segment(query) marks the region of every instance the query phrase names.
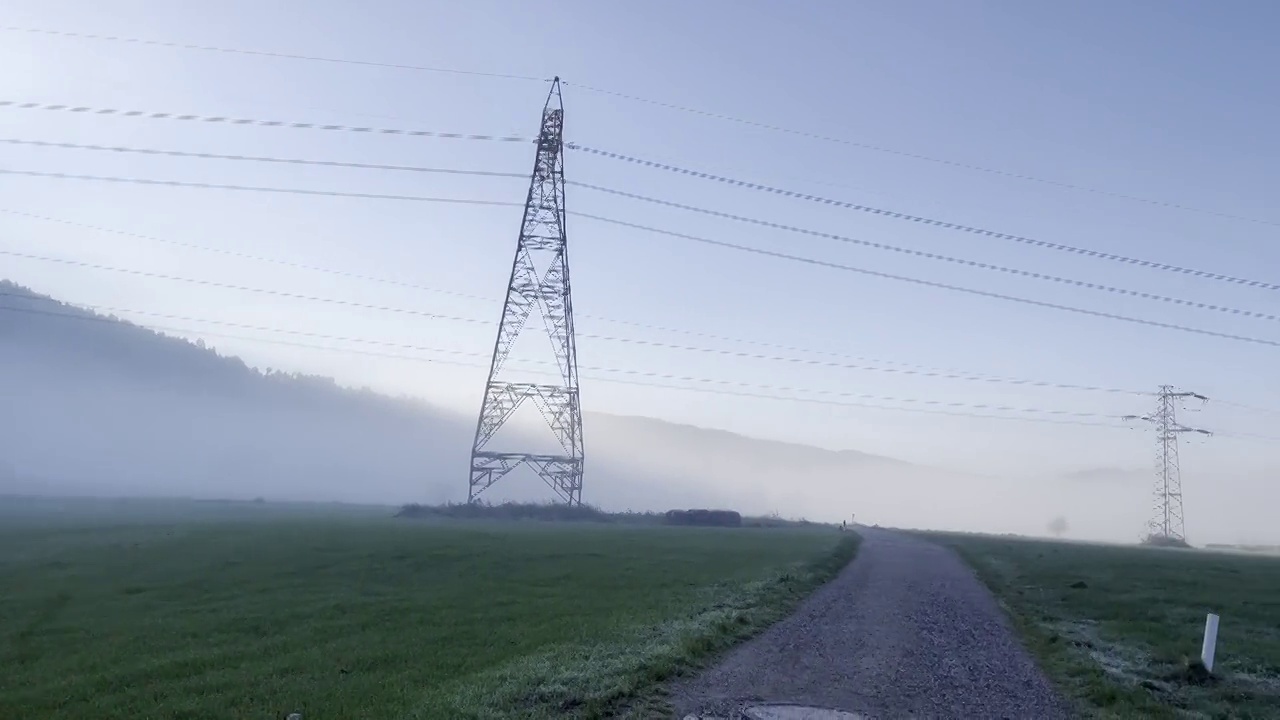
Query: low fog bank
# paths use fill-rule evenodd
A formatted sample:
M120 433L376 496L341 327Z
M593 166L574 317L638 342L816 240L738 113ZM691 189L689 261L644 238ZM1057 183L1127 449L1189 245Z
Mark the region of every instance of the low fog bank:
M93 358L19 358L0 350L0 390L12 404L0 422L0 453L14 469L9 491L37 494L148 495L244 499L262 496L277 500L330 500L348 502L394 502L410 492L435 503L447 499L442 458L454 460L455 474L465 468L465 457L457 462L455 448L468 442L457 422L409 403L309 384L315 381L260 377L257 386L188 387L115 372L96 363Z
M0 495L92 496L107 497L146 496L399 504L456 502L466 500L468 459L476 420L433 407L427 402L340 387L327 378L253 369L237 358L220 356L212 349L58 303L2 281L0 305L18 310L0 314ZM665 485L623 466L613 466L600 448L589 456L588 501L610 508L652 510L729 501L703 492L696 482ZM552 494L532 472L515 471L484 495L492 500L549 500ZM504 429L493 449L544 449L549 432L516 420L515 431ZM587 420L602 442L610 431Z
M191 388L113 373L88 358L68 364L65 358L17 358L10 347L0 351L0 393L7 399L0 425L0 494L109 497L152 496L221 499L401 504L408 501L432 504L465 501L467 469L475 420L443 413L425 404L339 388L315 379L259 375L249 387ZM693 487L658 488L650 477L610 469L597 451L592 460L588 501L612 508L665 509L677 504L713 502L713 498ZM493 500L549 500L550 492L532 473L516 471L484 496Z
M40 313L2 312L0 328L0 494L182 497L397 504L465 501L468 457L475 419L449 413L422 402L342 388L327 379L258 371L204 347L115 321L56 318ZM961 474L853 451L839 452L645 418L589 413L584 420L587 457L584 500L608 510L664 510L676 507L725 507L745 513L837 522L848 519L891 526L1045 535L1054 516L1066 518L1066 537L1130 542L1139 538L1151 507L1149 474L1003 479ZM1188 490L1188 530L1195 542L1264 542L1269 519ZM488 500L550 500L553 494L529 471L516 471L485 493ZM534 418L495 438L494 449L544 449L549 436ZM93 317L86 313L38 299L6 297L3 305Z

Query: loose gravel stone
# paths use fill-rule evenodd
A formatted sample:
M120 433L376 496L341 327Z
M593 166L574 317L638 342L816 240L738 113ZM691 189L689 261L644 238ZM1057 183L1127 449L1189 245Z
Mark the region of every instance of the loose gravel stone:
M908 534L860 527L863 540L857 558L834 579L805 600L795 614L731 651L718 665L670 688L676 714L741 719L748 708L765 703L785 703L843 710L872 718L936 718L1053 720L1070 716L1063 702L1018 640L995 599L953 551Z

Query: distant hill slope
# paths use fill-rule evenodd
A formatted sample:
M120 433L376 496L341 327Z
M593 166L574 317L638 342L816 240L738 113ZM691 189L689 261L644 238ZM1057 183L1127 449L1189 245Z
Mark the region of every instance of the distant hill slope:
M8 401L0 421L0 463L13 469L0 475L0 493L23 491L84 494L150 494L378 502L462 500L473 421L417 401L340 387L328 378L258 370L192 342L56 302L7 281L0 286L0 336L0 389ZM834 451L646 418L589 412L585 419L588 454L585 500L613 509L662 509L713 504L751 512L840 519L860 510L900 523L936 514L921 499L956 484L958 475L853 451ZM504 481L493 488L493 499L548 498L540 484ZM935 508L941 514L957 509L953 500Z
M0 392L7 400L0 424L0 454L23 484L18 490L44 489L50 492L174 494L214 497L272 496L278 499L385 500L428 494L432 502L442 500L467 461L456 459L456 448L468 446L469 436L453 417L417 402L337 386L330 378L260 371L197 344L55 302L11 283L0 284ZM441 458L454 460L445 471Z
M830 450L797 443L751 437L723 430L707 428L646 417L617 415L605 413L589 413L594 425L603 425L611 430L625 433L628 439L640 446L689 446L692 442L703 447L715 447L718 452L747 458L754 465L765 461L768 465L780 467L865 464L890 464L904 466L910 465L900 460L849 450Z
M1136 468L1106 467L1093 467L1066 473L1059 476L1063 481L1078 483L1109 484L1127 484L1138 483L1145 484L1149 482L1151 475L1151 470Z

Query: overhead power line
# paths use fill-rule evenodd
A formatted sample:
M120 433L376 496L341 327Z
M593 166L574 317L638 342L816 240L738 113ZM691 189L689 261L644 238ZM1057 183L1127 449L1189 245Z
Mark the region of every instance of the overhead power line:
M13 138L0 138L0 143L23 146L84 150L201 159L209 159L277 164L289 164L357 169L363 169L507 178L527 179L527 173L429 167L291 158L284 158L206 153L159 149L43 141Z
M1129 289L1121 288L959 258L803 228L665 200L577 181L566 181L572 185L608 194L764 227L816 237L937 261L1099 291L1264 320L1280 322L1280 316L1170 297Z
M1280 415L1280 409L1262 407L1241 403L1220 400L1215 398L1214 404L1228 406L1247 411L1269 414L1275 414Z
M918 370L909 368L869 366L823 360L777 356L717 348L704 348L640 339L579 333L579 338L613 341L636 345L713 354L734 358L780 362L834 369L842 369L949 380L958 380L994 384L1001 384L1052 389L1074 390L1127 395L1149 395L1149 392L1094 386L1033 380L1021 380L937 370Z
M340 270L232 250L191 243L110 228L1 207L0 212L19 217L34 219L121 236L231 257L320 273L357 280L413 289L462 298L487 302L501 302L495 298L436 288L416 283Z
M586 84L564 81L563 86L679 112L782 134L846 146L904 158L1071 190L1183 211L1272 226L1280 226L1280 222L1224 212L1101 189L917 153L782 126L657 100ZM0 30L36 34L216 53L229 54L440 73L545 82L550 79L518 74L477 71L440 67L299 54L136 38L15 26L2 26Z
M1050 418L989 416L995 418L1092 425L1124 429L1124 425L1118 423L1080 422L1086 418L1120 420L1113 416L1099 413L955 402L915 398L900 398L868 394L767 385L681 375L607 367L583 367L585 370L667 380L778 392L804 393L817 396L906 403L923 406L919 408L900 408L881 406L869 406L862 403L838 402L791 396L769 396L775 399L910 411L945 411L948 415L965 409L989 412L1013 412L1031 416L1046 415ZM172 319L229 326L276 334L298 335L312 338L377 345L459 356L481 358L487 355L472 352L419 346L366 339L326 335L173 315L160 315ZM119 321L108 317L57 312L11 306L0 306L0 311L7 311L88 321L114 323ZM340 352L373 353L347 348L309 345L293 342L281 342L288 345ZM431 358L376 353L380 356L457 365L462 363ZM217 335L206 331L164 327L165 332ZM255 337L231 336L245 341L277 342ZM722 394L760 396L756 394L716 389ZM711 391L706 389L677 386L666 386L675 389L694 391ZM651 385L646 382L628 381L628 384ZM486 367L479 363L466 363L473 367ZM614 380L596 377L597 381L613 382ZM28 296L17 296L27 300L35 299ZM552 364L533 361L525 361L537 364ZM0 293L7 296L16 296L10 293ZM136 312L116 309L117 312Z
M0 29L7 31L124 43L229 54L233 54L361 66L472 76L540 82L545 83L546 79L525 75L429 66L299 54L238 48L232 48L126 37L13 26L5 26Z
M947 379L962 379L992 383L1121 394L1150 395L1149 391L1085 385L1002 376L940 368L910 363L864 357L775 343L592 315L582 314L584 318L673 334L699 337L719 341L836 358L891 367L874 369L889 372L902 372L891 368L904 368L916 371L910 374ZM175 246L190 249L341 277L492 303L501 301L496 298L442 289L424 285L311 265L219 248L184 242L4 208L0 208L3 213ZM704 352L723 352L718 349L696 347L579 333L577 337L658 345L666 348ZM811 362L802 358L782 358L746 353L747 358L778 360L790 362ZM863 369L857 365L821 362L825 366L852 369Z
M110 176L105 176L10 169L0 169L0 174L130 184L241 191L268 193L403 201L509 207L523 207L523 203L504 201L419 196L335 191L207 183Z
M967 417L1128 429L1123 425L1069 419L979 414L934 408L898 407L790 396L783 396L701 387L691 387L605 377L590 377L593 381L695 392L814 404ZM168 314L92 305L75 306L103 312L123 312L166 319L215 325L285 335L344 342L349 342L467 357L484 358L487 354L359 338L339 336ZM303 343L275 338L265 338L157 325L140 326L154 331L222 338L343 353L483 369L488 367L486 363L451 360ZM117 318L57 312L0 305L0 311L15 312L105 323L117 323ZM1218 433L1220 437L1280 441L1280 438L1250 433ZM61 305L59 301L15 293L0 292L0 297L13 297L29 301L37 299ZM1050 412L1034 409L1024 409L1029 413ZM820 394L827 391L798 390ZM605 372L616 371L610 368L599 368Z
M1031 246L1208 279L1270 290L1280 290L1280 284L1247 279L1211 272L1057 243L889 210L860 204L832 199L690 169L572 143L565 145L570 149L612 159L739 187L856 211L1025 244Z
M1221 438L1255 440L1261 440L1271 442L1280 443L1280 436L1243 432L1214 432L1214 438Z
M1280 221L1262 219L1106 190L968 163L955 161L816 133L798 130L650 99L577 83L563 82L564 87L571 87L677 111L780 133L872 151L940 165L958 168L1076 191L1142 203L1155 206L1265 225L1280 226Z
M36 110L159 120L168 120L215 124L265 127L404 136L523 143L533 143L532 138L484 134L470 134L406 129L382 128L336 124L211 116L206 115L90 107L61 104L26 102L11 100L0 100L0 109Z
M101 264L4 250L0 250L0 255L19 258L126 274L130 275L249 293L268 295L290 299L346 306L358 309L409 315L467 323L490 324L490 321L412 309L372 304L333 298L323 297L273 289L247 286L202 279L182 277L129 268L124 268Z
M317 339L368 344L482 359L489 356L485 353L390 342L288 329L267 327L245 323L227 321L95 304L67 304L53 298L48 298L21 293L0 291L0 296L29 302L36 301L62 306L91 310L95 313L123 313L169 320L215 325L244 330L249 330ZM46 315L56 315L75 318L80 316L75 313L63 313L10 306L3 306L5 310ZM110 322L117 318L99 316L83 319ZM483 367L477 363L474 367Z
M1280 341L1233 334L1169 323L1080 308L988 291L866 269L854 266L758 248L686 234L579 212L570 212L571 215L728 249L865 275L995 299L1096 317L1263 345L1280 347Z
M216 281L178 276L62 258L56 258L0 249L0 255L130 275L249 293L267 295L289 299L345 306L363 310L392 313L474 324L493 324L488 320L426 311L408 308L373 304L328 297L303 294L269 288L254 287Z
M575 181L567 181L574 185L597 191L713 216L911 256L1100 291L1271 321L1280 321L1280 316L1170 297L1006 267L792 226L683 204ZM707 178L731 184L907 220L1027 243L1052 249L1065 249L1080 254L1271 290L1280 290L1280 285L1250 280L1061 245L834 200L677 168L673 166L636 160L643 164ZM277 164L291 164L430 173L445 173L525 179L525 174L516 173L379 164L354 163L313 159L213 154L160 149L93 145L0 138L0 143L59 148ZM570 144L566 146L612 157L627 157ZM233 186L214 186L226 189L246 189Z
M135 233L0 207L0 212L22 217L35 219L117 235L134 238L232 257L359 280L413 289L483 302L501 302L500 298L496 298L442 289L415 283L356 273L230 250ZM1039 382L1013 378L992 376L978 373L944 369L911 363L876 359L764 341L594 315L584 314L580 317L637 328L790 352L798 352L855 361L918 369L932 372L953 373L1015 384L1033 384Z
M1269 346L1280 346L1280 341L1252 337L1080 308L999 293L904 276L705 238L570 210L569 215L587 218L733 250L825 267L918 285L1090 316ZM12 174L53 178L169 186L312 195L427 202L457 202L467 204L502 206L519 206L520 204L500 201L468 200L415 196L389 195L228 185L221 185L172 181L0 169L0 174ZM576 183L584 187L599 188Z
M824 360L769 355L727 349L692 346L635 338L587 333L579 333L579 338L731 357L829 368L973 382L1130 395L1145 395L1150 393L1123 389L1024 379L1003 378L941 370L874 366ZM131 275L250 293L264 294L291 299L349 306L364 310L423 316L433 319L475 324L492 325L492 320L341 300L336 299L164 274L74 260L0 250L0 255ZM142 311L122 310L120 311L147 314ZM0 296L15 294L0 292ZM105 310L121 309L99 307Z

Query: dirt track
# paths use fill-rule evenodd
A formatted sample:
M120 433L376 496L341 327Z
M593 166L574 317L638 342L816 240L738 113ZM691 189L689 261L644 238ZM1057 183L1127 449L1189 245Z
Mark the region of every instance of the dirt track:
M860 528L864 539L857 558L835 579L809 597L794 615L732 651L713 668L671 688L677 717L699 712L734 719L745 705L756 701L796 703L856 712L872 718L1008 718L1044 720L1069 717L1064 704L1016 638L1004 613L970 570L952 551L906 534Z

